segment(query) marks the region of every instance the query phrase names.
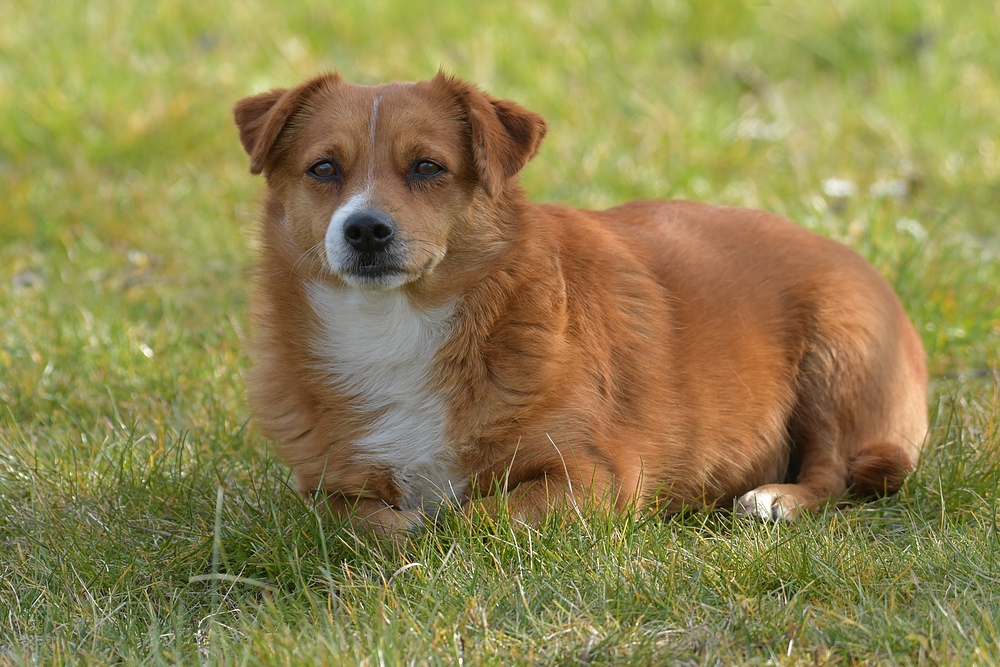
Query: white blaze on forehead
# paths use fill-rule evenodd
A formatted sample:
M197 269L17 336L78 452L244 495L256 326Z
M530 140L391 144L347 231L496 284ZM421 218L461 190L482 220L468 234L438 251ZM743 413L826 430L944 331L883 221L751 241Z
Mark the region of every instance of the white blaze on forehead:
M374 180L375 148L376 150L376 130L380 101L381 97L376 97L373 102L369 129L370 147L366 189L370 188Z

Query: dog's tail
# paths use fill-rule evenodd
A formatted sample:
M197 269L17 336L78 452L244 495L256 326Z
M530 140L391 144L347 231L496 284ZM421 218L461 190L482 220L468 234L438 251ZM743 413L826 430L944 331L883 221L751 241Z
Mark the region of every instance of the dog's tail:
M897 444L881 442L867 447L856 455L849 463L849 487L852 493L862 497L888 495L898 491L906 477L914 470L915 464L907 450Z

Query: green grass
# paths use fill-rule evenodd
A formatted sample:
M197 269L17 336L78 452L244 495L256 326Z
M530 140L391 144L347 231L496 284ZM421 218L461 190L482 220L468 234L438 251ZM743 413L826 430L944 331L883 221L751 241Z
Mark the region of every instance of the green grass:
M7 0L0 23L0 664L131 663L346 664L1000 664L1000 390L1000 48L1000 16L994 2L710 2L463 2L265 3L258 0L141 3ZM790 526L735 521L727 512L625 521L590 513L581 521L529 530L506 519L447 517L439 528L396 544L360 539L342 526L319 522L253 428L242 395L247 277L260 179L251 178L228 109L240 97L333 68L360 83L430 77L440 66L547 116L551 130L540 154L523 175L533 199L597 208L639 197L677 197L771 209L859 249L891 280L924 336L932 378L932 433L920 468L896 498L826 510ZM829 178L851 181L856 194L833 198Z

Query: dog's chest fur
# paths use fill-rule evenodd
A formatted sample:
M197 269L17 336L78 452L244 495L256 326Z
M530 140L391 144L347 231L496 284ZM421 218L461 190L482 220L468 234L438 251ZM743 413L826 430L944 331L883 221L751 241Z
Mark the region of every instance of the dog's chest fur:
M358 410L369 419L367 432L354 443L357 461L390 470L403 495L400 505L403 510L461 498L468 481L457 473L454 453L445 446L447 418L444 400L433 384L433 362L439 346L446 336L451 308L426 313L414 307L407 296L399 291L371 292L312 283L306 286L308 297L319 322L319 334L312 343L322 372L329 374L337 390L352 398Z

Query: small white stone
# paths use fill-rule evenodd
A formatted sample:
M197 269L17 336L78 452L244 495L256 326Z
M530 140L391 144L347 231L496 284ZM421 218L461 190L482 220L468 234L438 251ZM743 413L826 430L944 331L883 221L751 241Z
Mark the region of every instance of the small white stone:
M837 199L845 199L853 197L857 195L858 189L857 184L853 181L849 179L839 178L827 178L822 183L822 190L826 196Z
M907 198L909 191L909 186L907 181L903 179L879 179L871 185L869 191L872 197L879 198L890 197L901 200Z
M918 241L925 241L928 236L928 232L921 223L913 219L904 217L897 220L895 226L898 231L908 233Z

